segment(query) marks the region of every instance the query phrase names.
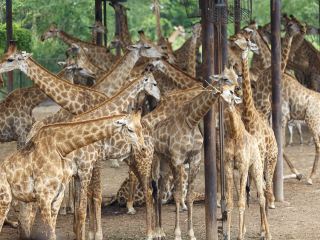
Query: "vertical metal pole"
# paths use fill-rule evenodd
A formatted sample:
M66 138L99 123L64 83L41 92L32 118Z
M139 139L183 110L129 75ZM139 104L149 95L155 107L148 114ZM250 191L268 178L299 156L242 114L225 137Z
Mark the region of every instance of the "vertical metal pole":
M241 19L240 10L241 4L241 0L234 0L234 14L233 12L234 16L234 32L237 33L241 30Z
M106 0L103 0L103 24L105 29L104 36L104 46L107 47L107 31L108 33L107 26L107 7Z
M13 41L13 35L12 16L12 0L6 0L6 26L7 44L7 49L9 46L11 41ZM13 71L9 71L11 72L8 72L8 78L7 91L9 94L12 90L13 91Z
M204 152L205 158L204 162L205 168L205 205L206 227L206 240L218 240L216 214L217 210L216 199L216 188L217 190L216 181L217 177L216 168L216 159L215 118L214 111L210 110L204 117ZM203 79L209 81L210 77L214 72L214 25L208 21L207 16L207 11L209 4L209 0L202 0L200 4L202 16L202 27L203 37L202 41L203 53L203 68L204 72Z
M272 81L272 118L273 128L277 142L278 148L278 159L275 171L274 178L274 193L276 201L284 201L283 186L283 169L282 146L282 138L281 119L282 115L281 104L281 38L280 34L281 16L281 0L271 0L271 41Z
M120 40L121 40L120 33L121 35L120 30L121 32L120 25L120 17L118 12L116 10L115 13L115 34L119 39ZM118 42L116 46L116 56L119 57L121 56L121 44L123 44ZM115 3L113 4L117 4L119 3Z
M100 22L101 24L102 22L102 0L95 0L95 20ZM102 33L97 33L96 42L97 45L101 46L102 44Z

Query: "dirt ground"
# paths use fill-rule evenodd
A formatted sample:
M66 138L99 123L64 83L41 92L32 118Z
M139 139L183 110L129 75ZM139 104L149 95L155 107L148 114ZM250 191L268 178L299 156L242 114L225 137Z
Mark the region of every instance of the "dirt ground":
M276 210L269 210L269 223L273 239L284 239L282 240L297 239L302 240L320 239L320 208L318 208L320 200L320 179L317 175L312 186L306 185L305 177L301 182L293 179L284 181L285 203L276 203ZM125 208L112 207L103 209L102 214L102 218L104 239L118 240L123 239L144 239L145 221L144 222L145 212L144 208L136 208L138 213L134 216L127 215ZM103 162L103 194L104 198L110 197L116 192L123 180L127 175L127 166L122 162L120 169L112 169L109 162ZM304 145L295 145L284 149L292 159L297 169L307 176L310 173L314 157L314 146ZM246 229L247 227L246 239L259 239L259 225L260 221L257 201L253 191L250 207L245 211L246 219ZM73 217L70 215L66 216L59 216L56 229L58 240L69 240L74 239L72 227ZM204 203L195 205L194 212L194 228L197 239L205 239L205 216ZM164 229L167 235L167 239L173 239L175 214L173 205L167 205L163 207L163 217ZM0 240L11 240L18 239L17 230L4 226L0 235ZM6 143L0 145L0 161L10 154L15 151L16 143ZM44 106L36 109L36 113L38 117L43 117L53 111L57 111L57 108ZM203 166L197 178L196 189L198 192L204 191L204 173ZM187 239L187 215L185 212L181 214L181 223L183 239ZM233 212L232 239L236 239L237 230L238 212L236 207ZM34 227L35 231L39 230L40 223L38 217ZM10 212L10 219L16 219L15 213ZM304 138L309 140L309 134L304 130ZM285 173L289 174L288 168L285 164ZM297 143L297 136L294 137Z

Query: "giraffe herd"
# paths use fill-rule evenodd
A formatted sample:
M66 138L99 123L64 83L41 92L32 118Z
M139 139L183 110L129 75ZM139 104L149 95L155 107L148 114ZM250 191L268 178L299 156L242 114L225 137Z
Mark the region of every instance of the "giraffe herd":
M140 30L139 41L133 44L129 29L126 7L116 2L111 3L120 21L120 35L115 37L113 44L120 44L123 54L117 57L111 47L107 48L95 45L95 35L105 31L100 22L92 27L93 42L86 42L70 35L52 24L40 39L58 38L68 45L67 58L60 73L54 74L43 67L28 53L18 50L14 44L10 46L0 62L0 73L19 70L28 76L34 83L33 87L15 90L1 102L0 142L17 141L17 151L0 164L0 230L7 219L7 215L11 207L18 208L19 234L22 239L30 239L38 208L42 219L45 239L56 240L56 224L60 208L65 211L67 202L73 202L72 211L74 215L73 228L76 239L104 240L101 219L102 189L101 161L111 161L113 167L120 167L119 161L123 161L130 167L129 175L120 188L115 200L127 207L129 214L135 214L134 205L146 205L146 240L165 237L161 217L161 205L172 200L175 204L174 240L182 239L180 210L187 211L187 234L189 239L195 240L193 217L193 202L205 198L194 191L195 180L200 168L202 158L203 138L200 125L203 117L215 104L220 97L225 103L225 160L227 230L228 240L231 233L231 213L233 209L233 184L239 191L239 216L238 239L245 239L245 226L246 184L248 177L255 182L261 217L260 235L265 239L272 239L265 207L276 208L273 192L273 176L277 160L278 149L274 134L269 124L271 108L271 55L268 40L269 24L259 29L254 22L228 39L228 61L223 73L211 77L212 83L205 88L197 76L197 56L201 41L201 24L194 24L191 35L180 48L174 51L171 45L176 37L185 35L184 27L178 26L167 40L162 34L160 16L161 6L158 0L153 0L153 12L156 16L157 42L153 42ZM307 182L312 184L320 156L320 124L317 103L320 99L320 94L301 85L288 70L293 68L298 72L308 72L297 59L306 48L304 63L309 66L311 60L320 54L304 37L311 29L292 16L283 15L285 34L282 41L282 121L284 133L288 122L304 120L313 135L316 152L313 168ZM60 111L40 121L35 121L31 110L48 98L62 107ZM302 178L284 152L286 161L297 178ZM240 173L240 183L233 182L233 172L236 168ZM317 69L310 66L313 76L311 81L315 82L318 76ZM88 231L86 231L87 208L89 219ZM248 59L251 51L253 55L251 66ZM84 86L75 83L82 81Z

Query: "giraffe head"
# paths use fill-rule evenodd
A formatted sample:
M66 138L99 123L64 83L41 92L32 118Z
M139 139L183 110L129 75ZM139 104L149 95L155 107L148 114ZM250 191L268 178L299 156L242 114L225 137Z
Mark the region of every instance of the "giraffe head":
M115 122L115 125L120 127L120 131L124 138L133 146L139 151L144 149L144 140L143 129L141 123L141 111L137 111L126 115L127 116L121 119L120 119Z
M1 59L0 62L0 73L7 72L17 69L19 69L26 74L28 66L26 62L26 61L31 55L30 53L22 52L18 52L15 45L13 44L11 44L8 49L8 50Z
M138 43L128 46L128 48L129 50L134 51L134 50L138 51L140 56L150 58L158 58L167 57L167 53L159 46L155 45L153 42L146 38L143 32L144 31L139 31L140 39Z
M251 38L254 31L250 28L246 28L234 35L229 38L229 43L228 41L229 47L229 52L232 57L227 60L229 60L229 64L230 66L234 66L238 74L241 75L242 73L242 59L247 59L250 51L255 52L253 53L259 54L259 50L256 44L252 42L251 43Z
M42 40L40 41L44 41L50 38L52 38L57 37L60 30L59 30L55 24L51 24L49 28L42 34L40 39Z
M186 31L185 33L185 28L183 26L179 25L180 26L174 26L174 30L178 33L178 36L185 37Z
M212 82L212 87L216 90L214 91L220 92L221 97L223 98L225 102L229 103L229 104L234 102L239 103L241 102L241 98L242 94L240 86L238 82L238 76L234 70L233 68L225 68L223 72L219 75L214 75L210 77L210 78Z
M138 92L140 92L144 91L149 95L155 98L157 100L155 101L160 101L160 90L157 85L157 83L152 73L150 72L145 72L141 78L140 83L138 86Z
M192 30L193 37L197 38L201 37L202 27L200 23L196 23L198 24L193 25Z
M88 27L92 30L93 33L105 33L106 31L105 27L103 25L100 21L96 21L94 24L94 25Z
M287 14L283 14L282 18L282 22L285 27L286 32L290 35L289 36L293 37L299 34L303 34L304 35L306 33L307 29L306 25L297 20L293 15L288 16Z

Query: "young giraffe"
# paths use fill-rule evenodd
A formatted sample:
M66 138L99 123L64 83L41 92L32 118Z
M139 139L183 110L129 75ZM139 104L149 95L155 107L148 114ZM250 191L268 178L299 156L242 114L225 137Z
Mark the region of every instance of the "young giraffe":
M227 204L226 202L227 219L228 223L227 232L228 240L231 240L231 221L233 206L233 170L238 169L240 176L240 191L238 203L239 211L239 228L238 239L244 239L245 231L244 215L246 202L246 183L249 173L254 180L257 190L260 208L261 222L261 237L265 239L271 240L271 236L267 219L265 207L264 187L263 170L263 165L260 153L257 139L247 131L239 113L232 104L226 108L225 121L226 128L225 160L226 194Z
M42 34L41 38L42 42L50 38L56 38L56 37L60 39L68 45L70 46L74 43L78 45L84 49L87 49L87 53L90 60L91 61L96 65L100 67L106 71L110 70L112 66L116 60L116 56L115 56L103 46L98 46L98 45L83 41L72 36L63 31L58 29L56 25L51 25L46 32Z
M234 96L231 89L233 89L234 85L230 86L224 85L221 95L217 89L210 87L206 88L204 91L176 110L177 111L167 119L157 124L153 133L155 144L156 159L161 160L160 169L160 175L163 180L167 176L161 176L169 171L161 171L169 166L173 174L175 191L174 194L174 198L176 205L175 238L177 240L181 240L180 220L179 213L180 205L182 198L182 169L184 163L189 163L187 202L188 212L188 237L193 240L195 239L192 220L193 204L193 197L194 181L199 169L199 166L201 158L201 151L203 139L198 127L199 122L202 118L210 109L220 95L225 98L228 103ZM160 192L158 200L160 202L162 198L163 187L160 180ZM157 224L161 232L161 220ZM158 209L157 213L160 213Z
M235 55L240 54L242 61L243 90L243 107L242 118L247 131L257 139L259 147L263 167L265 165L266 190L267 201L269 208L275 208L273 190L272 188L273 184L273 175L277 160L278 149L276 140L273 131L269 126L266 120L263 119L258 112L254 104L250 82L248 55L250 50L257 51L257 46L250 41L251 31L243 31L229 38L230 48L234 53Z
M108 138L120 131L127 140L139 151L143 148L144 142L140 120L140 115L133 115L118 115L100 118L93 120L50 125L43 127L33 139L23 148L4 161L1 165L1 178L0 219L0 229L2 229L3 222L8 212L13 199L17 199L26 203L32 204L37 201L41 210L42 217L46 226L46 239L56 240L55 230L57 214L64 194L64 188L71 178L71 176L76 174L80 166L76 163L65 157L73 151L104 138Z

